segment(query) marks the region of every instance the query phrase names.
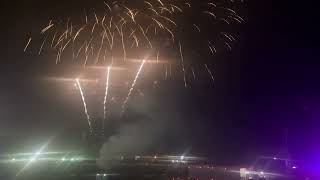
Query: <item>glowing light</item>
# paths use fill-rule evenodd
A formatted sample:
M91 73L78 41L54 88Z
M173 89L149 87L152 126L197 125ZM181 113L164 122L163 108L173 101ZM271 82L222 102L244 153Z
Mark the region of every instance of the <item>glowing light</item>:
M135 160L137 160L141 158L140 156L135 156Z
M296 169L298 167L294 166L293 165L292 169Z
M179 158L182 160L184 160L184 156L183 155Z
M78 79L76 79L76 82L79 89L80 93L82 99L85 112L85 114L86 114L89 127L90 131L92 130L91 125L90 117L88 113L87 107L84 95L81 87L80 80Z
M42 150L37 151L30 159L30 162L32 162L36 161L38 157L41 153Z
M63 158L60 160L64 161L67 159Z
M213 84L215 80L213 75L207 64L205 64L205 68L210 76L210 79L211 77Z
M24 49L24 53L25 52L30 44L30 43L32 39L33 38L29 38L27 43Z
M183 73L184 85L186 89L187 87L186 76L184 62L184 56L183 55L181 43L179 41L179 49L181 61L181 64Z
M106 87L105 91L104 102L104 121L106 118L106 103L108 94L109 84L110 72L110 68L112 67L108 66L107 73Z
M37 159L39 155L41 155L43 150L49 145L55 136L53 136L40 148L41 149L37 151L32 157L24 166L16 175L19 176L19 174L23 172L26 168L28 168L29 165Z
M130 89L128 94L125 100L122 105L122 113L124 113L125 109L126 106L130 98L135 86L138 79L141 71L145 63L145 60L143 60L140 66L133 82Z

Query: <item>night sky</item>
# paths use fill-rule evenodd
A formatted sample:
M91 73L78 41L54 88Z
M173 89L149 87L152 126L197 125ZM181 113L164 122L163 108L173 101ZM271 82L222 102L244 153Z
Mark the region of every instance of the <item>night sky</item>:
M141 114L156 121L166 122L158 127L163 128L164 135L159 136L157 143L160 150L167 152L188 152L210 157L219 162L239 162L256 155L277 153L283 148L285 131L288 130L289 151L297 158L319 158L320 112L320 87L319 83L320 71L318 36L319 33L317 7L310 2L278 1L265 0L255 1L247 0L240 11L247 21L238 30L239 38L232 51L221 55L213 68L216 80L214 84L210 83L210 78L193 83L193 87L185 89L181 81L160 82L159 88L148 88L147 84L139 84L149 99L141 102L136 96L132 102L139 103L136 108L131 102L133 114ZM17 145L27 151L32 143L41 143L53 135L59 136L61 141L68 144L67 135L70 139L79 137L85 127L85 117L80 99L77 94L63 84L43 80L47 77L62 75L70 75L71 67L54 66L54 58L49 59L30 53L24 53L23 49L29 36L37 33L50 18L62 19L69 16L76 16L86 7L99 7L100 0L95 2L80 0L62 1L15 0L2 3L0 37L1 35L0 85L0 149L9 149L6 145ZM241 154L241 158L233 156Z

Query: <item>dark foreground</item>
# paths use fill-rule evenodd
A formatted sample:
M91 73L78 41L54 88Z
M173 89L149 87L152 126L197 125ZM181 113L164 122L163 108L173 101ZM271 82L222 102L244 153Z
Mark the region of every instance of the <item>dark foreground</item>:
M210 166L198 165L175 164L159 165L150 164L128 165L106 170L99 169L94 163L81 163L57 163L53 164L35 163L27 165L25 164L1 164L0 171L0 180L9 180L13 179L18 180L44 180L42 179L51 180L154 180L181 179L179 180L190 179L209 180L213 179L217 180L239 180L240 178L239 172L234 171L222 168L218 168Z

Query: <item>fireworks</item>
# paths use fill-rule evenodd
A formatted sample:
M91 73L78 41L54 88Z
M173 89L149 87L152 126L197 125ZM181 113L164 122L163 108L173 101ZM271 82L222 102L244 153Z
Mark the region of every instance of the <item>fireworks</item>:
M32 39L33 38L29 38L27 43L24 49L24 53L25 52L30 44L30 43Z
M86 115L89 128L90 132L92 130L91 126L91 122L90 117L88 112L86 103L84 95L82 89L80 82L80 80L78 79L76 79L76 83L80 93L82 100L84 108L85 113Z
M210 76L210 77L214 83L214 77L212 73L207 64L205 64L205 67L207 71Z
M182 47L180 41L179 43L179 48L181 60L181 64L183 73L184 84L186 88L187 87L186 76L185 70L184 59L182 51Z
M135 57L143 55L147 53L159 59L159 52L164 52L170 55L168 58L171 64L175 64L181 66L185 87L186 85L186 73L190 72L186 69L194 64L199 64L197 58L191 56L190 52L196 51L208 60L204 63L211 63L207 55L214 55L221 49L232 50L232 44L235 40L234 32L230 31L230 26L241 23L244 21L232 7L241 1L218 0L205 2L190 2L187 0L156 0L142 1L140 2L130 3L130 1L116 1L112 2L108 1L103 2L106 7L105 12L93 12L92 19L90 14L85 13L85 23L73 23L69 18L65 25L51 20L46 26L40 30L40 35L45 37L38 52L41 54L43 48L48 47L52 48L57 54L56 59L56 63L61 63L61 58L65 51L70 52L64 54L71 54L85 66L91 64L108 64L115 60L118 64L126 61L128 57ZM187 53L181 63L175 59L175 53L179 53L182 59L182 52ZM26 51L31 42L31 37L23 50Z
M111 64L113 66L124 66L128 65L130 59L140 59L148 54L148 62L154 61L157 66L162 66L165 81L176 75L181 75L183 82L185 88L192 86L188 83L196 78L196 72L205 70L204 72L208 74L214 83L214 77L212 71L209 67L213 63L212 56L222 51L231 51L237 36L232 27L236 25L244 22L244 20L237 12L235 8L243 0L209 0L206 2L201 2L185 0L142 0L133 2L127 1L113 1L107 0L100 3L105 6L105 12L99 12L85 13L83 22L75 21L74 22L70 19L65 23L58 22L54 20L50 20L40 31L41 40L39 50L37 51L39 55L48 48L56 54L55 60L56 64L62 63L66 59L72 59L75 63L80 64L86 67L90 65L98 65L104 67ZM140 74L147 60L142 60L137 73L132 83L127 96L122 104L122 111L123 113L133 92ZM109 90L109 83L111 66L107 67L105 87L103 102L103 121L106 121L107 111L107 101ZM79 78L75 80L81 95L85 112L90 130L91 128L91 122ZM29 38L23 50L26 51L34 39ZM158 58L165 58L167 63L164 66ZM178 74L172 71L178 70ZM192 77L191 81L188 77Z
M112 67L108 66L107 70L106 85L105 93L104 100L104 122L106 118L106 105L108 93L109 88L109 84L110 72L110 68Z
M129 98L130 98L135 86L138 79L141 71L145 63L145 61L144 59L141 63L141 64L138 70L134 80L132 84L128 94L125 100L122 105L122 113L126 112L125 111L125 108L129 100Z

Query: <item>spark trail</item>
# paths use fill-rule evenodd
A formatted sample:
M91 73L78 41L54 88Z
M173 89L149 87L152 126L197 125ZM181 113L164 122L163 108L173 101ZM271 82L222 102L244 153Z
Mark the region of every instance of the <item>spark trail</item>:
M108 66L107 73L106 87L105 91L104 102L104 121L106 118L106 105L108 93L109 88L109 84L110 72L110 68L112 67Z
M207 64L205 64L205 67L207 71L210 76L211 80L212 78L213 84L214 82L214 77L212 73Z
M125 100L122 105L122 113L124 113L125 109L126 106L130 98L135 86L138 79L141 71L145 63L145 60L143 60L140 66L133 82L130 89L128 94Z
M179 41L179 49L181 61L181 63L183 74L184 84L185 88L187 88L186 75L185 69L184 60L182 49L181 43Z
M30 43L32 39L33 38L29 38L27 43L24 49L24 51L25 53L27 49L30 44Z
M84 95L82 89L80 82L80 80L78 79L76 79L76 83L79 89L80 94L82 99L85 113L87 118L89 129L91 132L92 130L90 117L88 112L86 103Z

